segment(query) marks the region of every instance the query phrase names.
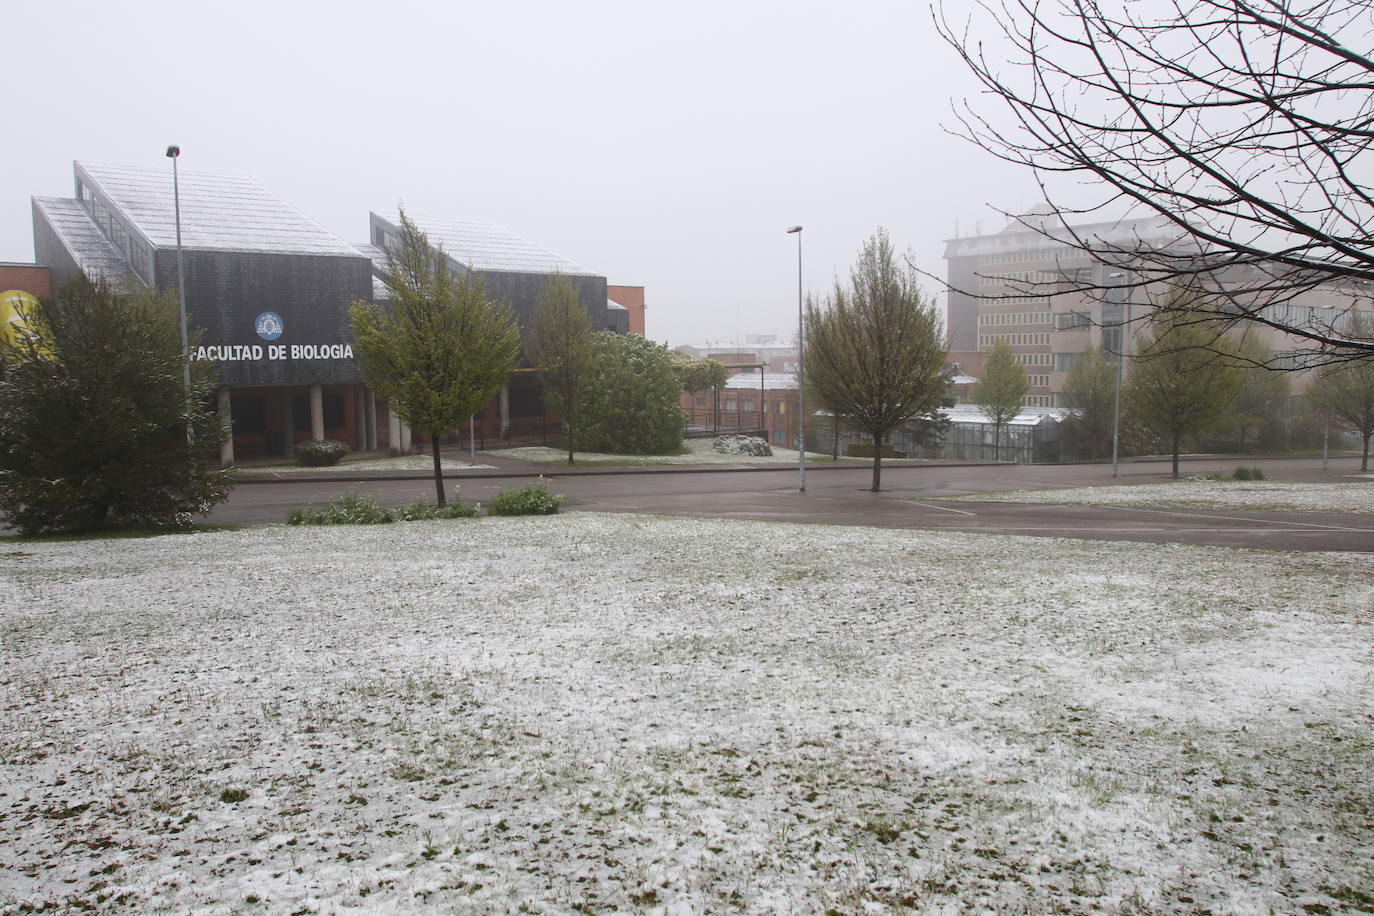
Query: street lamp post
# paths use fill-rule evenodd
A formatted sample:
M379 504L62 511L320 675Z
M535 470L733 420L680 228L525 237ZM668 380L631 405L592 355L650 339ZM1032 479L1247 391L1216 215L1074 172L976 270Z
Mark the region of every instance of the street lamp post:
M804 384L804 327L802 297L802 264L801 243L803 226L798 225L787 230L787 234L797 234L798 310L798 369L797 373L799 400L798 408L799 430L799 492L805 492L805 417Z
M1119 472L1119 463L1120 405L1126 347L1126 340L1130 317L1129 311L1130 303L1128 297L1117 303L1125 312L1117 316L1117 367L1115 383L1112 449L1112 477L1117 479ZM1113 279L1124 279L1124 272L1113 272L1108 276ZM1123 283L1119 282L1112 287L1119 292L1123 290Z
M181 341L183 349L183 379L186 402L186 433L188 444L192 439L191 419L192 409L192 392L191 385L184 266L179 201L179 180L177 162L181 151L178 145L169 145L166 150L166 156L172 160L174 183L174 204L176 235L179 294L179 309Z

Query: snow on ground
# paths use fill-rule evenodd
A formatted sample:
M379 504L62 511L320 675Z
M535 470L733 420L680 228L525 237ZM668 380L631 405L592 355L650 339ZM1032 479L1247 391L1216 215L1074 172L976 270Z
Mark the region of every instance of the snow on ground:
M798 465L798 451L772 446L773 456L748 456L719 454L713 451L711 438L683 440L684 454L645 456L622 455L588 452L575 452L576 464L605 464L625 466L668 465L695 465L714 464L738 466L764 464ZM528 461L566 465L567 451L544 447L521 447L486 451L483 454ZM808 453L808 462L831 462L830 457Z
M100 908L129 912L756 913L1328 912L1374 906L1374 574L1367 557L613 515L574 515L346 528L262 528L149 539L0 544L0 912Z
M1335 483L1331 484L1194 480L1167 483L1002 492L961 496L960 499L1024 503L1167 507L1227 510L1351 513L1374 513L1374 487L1366 483Z
M429 455L403 455L387 458L344 461L332 466L314 467L292 464L247 467L240 470L255 473L297 473L301 472L322 473L368 471L433 471L433 458ZM469 469L491 469L493 465L474 463L442 456L443 471Z

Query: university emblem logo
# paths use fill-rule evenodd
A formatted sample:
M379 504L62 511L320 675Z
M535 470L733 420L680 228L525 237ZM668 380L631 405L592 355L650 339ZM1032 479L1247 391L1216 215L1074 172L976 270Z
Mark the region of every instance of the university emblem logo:
M255 320L255 331L260 338L267 341L273 341L279 338L284 332L284 324L280 316L274 312L268 311L259 314Z

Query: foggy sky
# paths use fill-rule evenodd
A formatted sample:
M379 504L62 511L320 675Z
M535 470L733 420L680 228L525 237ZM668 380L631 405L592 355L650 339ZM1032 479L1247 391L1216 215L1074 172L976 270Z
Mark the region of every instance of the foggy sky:
M951 102L976 88L935 32L927 5L895 2L701 2L671 6L628 2L372 3L81 3L22 0L7 16L7 115L11 128L0 186L0 262L33 260L30 196L72 196L71 160L169 168L165 146L180 144L182 170L251 176L349 242L366 241L368 212L404 205L411 213L488 219L607 276L609 283L646 286L648 337L673 344L734 340L737 333L796 333L796 239L784 230L802 224L804 287L823 294L879 225L925 269L943 277L942 239L1005 224L993 209L1026 210L1039 200L1033 177L946 133Z

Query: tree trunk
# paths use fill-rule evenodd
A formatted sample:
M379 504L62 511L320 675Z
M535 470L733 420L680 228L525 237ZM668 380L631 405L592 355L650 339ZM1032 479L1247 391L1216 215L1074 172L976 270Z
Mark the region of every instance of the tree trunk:
M1174 434L1172 442L1172 475L1173 479L1178 480L1179 474L1180 435Z
M565 436L567 440L568 450L568 465L574 465L575 461L574 456L575 447L574 438L574 424L570 421L565 421Z
M1371 437L1370 435L1365 435L1363 441L1363 447L1361 471L1366 473L1369 469L1369 456Z
M1000 434L1001 424L995 424L994 451L994 461L1000 461Z
M880 492L881 465L883 438L882 434L874 434L873 438L874 444L872 483L871 492Z
M832 431L833 435L832 450L832 461L838 461L839 443L839 429L838 414L832 416Z
M446 507L446 496L442 477L440 451L439 433L431 434L434 475L437 499L437 505L441 508Z

